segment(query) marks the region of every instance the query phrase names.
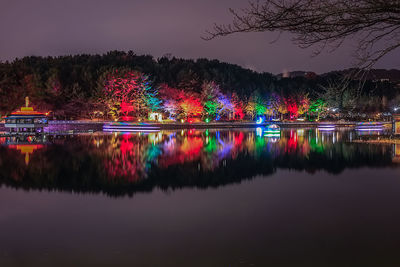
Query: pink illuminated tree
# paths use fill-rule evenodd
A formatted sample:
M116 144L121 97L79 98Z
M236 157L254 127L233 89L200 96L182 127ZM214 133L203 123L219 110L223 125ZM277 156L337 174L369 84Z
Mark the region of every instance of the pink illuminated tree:
M177 89L169 86L166 84L161 84L159 87L159 96L163 104L162 105L162 109L168 116L168 118L173 120L177 118L177 117L182 111L180 106L181 96L184 95L182 90Z
M103 86L104 97L103 101L107 107L109 113L115 118L127 118L131 113L140 118L146 117L147 113L158 110L161 102L157 97L157 91L152 86L149 76L139 72L130 70L114 70L106 75Z

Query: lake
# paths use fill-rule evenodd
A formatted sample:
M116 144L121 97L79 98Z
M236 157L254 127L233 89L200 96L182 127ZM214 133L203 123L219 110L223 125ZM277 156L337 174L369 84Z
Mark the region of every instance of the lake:
M400 148L393 145L362 144L353 142L363 133L347 130L323 131L311 128L284 129L280 132L271 134L259 129L225 129L164 131L149 133L101 133L70 135L50 135L44 140L19 143L3 137L0 141L0 266L71 266L100 265L138 266L399 266L400 228ZM376 135L380 132L367 132Z

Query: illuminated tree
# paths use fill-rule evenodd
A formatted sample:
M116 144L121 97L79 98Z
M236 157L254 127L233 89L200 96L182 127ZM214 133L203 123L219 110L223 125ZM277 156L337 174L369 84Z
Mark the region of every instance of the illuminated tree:
M308 96L308 94L303 94L299 96L298 105L298 114L301 115L305 114L309 109L310 104L310 100Z
M253 120L255 116L262 116L266 114L267 110L266 103L264 99L263 99L258 91L254 91L251 95L248 101L245 109L247 114L248 114Z
M176 119L177 116L179 112L179 106L177 101L173 100L170 99L168 100L163 101L163 105L162 107L164 112L168 113L168 118L172 120Z
M181 113L181 109L179 103L181 101L180 97L184 95L183 91L175 88L170 87L166 84L162 84L159 88L159 96L162 101L162 110L168 115L169 119L175 120L180 113Z
M247 101L246 106L245 104L245 108L244 110L247 116L248 116L252 119L254 119L255 115L255 106L256 104L253 98L251 96Z
M285 114L289 113L288 112L287 106L284 100L283 99L279 99L281 100L278 103L278 108L277 110L281 117L281 120L283 120Z
M279 109L281 101L281 97L278 94L274 93L269 96L268 106L271 111L270 113L272 113L271 115L275 117L280 115L279 113Z
M210 118L215 118L216 116L219 103L210 100L205 102L204 101L203 105L205 116L205 117Z
M231 116L230 116L234 111L234 106L229 98L225 95L221 93L220 93L217 98L218 108L217 113L216 120L219 120L222 116L226 115L229 119Z
M220 104L218 101L218 96L221 94L219 86L214 82L212 81L210 82L205 82L202 84L201 99L203 104L204 110L203 109L204 115L204 116L211 119L215 119L217 116L218 112L220 108Z
M182 113L183 117L187 119L193 117L197 117L201 115L203 111L203 107L201 103L200 97L195 93L189 92L181 92L181 94L180 99L181 99L179 104L182 111Z
M127 118L129 114L133 113L140 118L144 118L149 112L153 112L159 109L161 102L157 97L157 90L152 87L149 76L139 72L130 70L124 70L120 71L116 70L107 74L104 80L104 97L103 101L107 107L111 115L117 119L121 117L123 118Z
M266 105L265 107L264 103L256 102L255 107L255 113L257 116L261 116L265 114L267 110Z
M232 103L234 107L234 119L237 120L242 120L244 117L244 104L242 100L240 99L236 93L233 93L232 96Z
M289 98L286 98L284 102L285 102L286 108L289 114L290 119L294 119L298 117L298 107L296 101L291 97L287 97Z
M320 117L320 114L326 111L326 104L322 99L318 99L314 101L312 101L310 106L309 108L309 112L313 114L317 114L317 119L315 120L319 121Z
M148 112L155 112L159 110L162 102L157 96L158 96L158 91L157 89L152 87L152 84L147 75L143 75L140 77L142 77L140 86L140 97L145 101L143 101L145 105L144 106L145 113L144 116L146 116Z
M219 85L213 81L209 82L204 82L202 86L202 90L201 97L204 109L203 112L205 117L213 119L218 120L223 116L229 117L234 111L234 106L229 98L221 92Z

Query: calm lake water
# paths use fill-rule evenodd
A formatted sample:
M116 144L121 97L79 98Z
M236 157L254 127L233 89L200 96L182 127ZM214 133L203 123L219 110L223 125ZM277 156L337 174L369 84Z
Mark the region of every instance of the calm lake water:
M5 138L0 139L0 230L0 266L74 266L97 265L149 266L400 266L400 148L393 145L371 145L351 142L359 137L359 133L351 131L320 131L316 129L286 129L277 135L266 134L262 129L234 130L194 130L165 131L153 133L115 134L96 133L71 136L49 136L42 143L16 144Z

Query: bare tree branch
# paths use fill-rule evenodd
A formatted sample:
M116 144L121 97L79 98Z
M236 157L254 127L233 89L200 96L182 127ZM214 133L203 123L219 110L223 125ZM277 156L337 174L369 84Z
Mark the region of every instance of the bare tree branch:
M380 59L400 46L400 0L265 0L250 1L248 7L238 11L230 9L233 19L231 24L215 24L211 30L207 30L203 39L208 40L236 33L251 32L289 32L295 35L291 40L301 48L315 47L314 56L325 50L333 51L342 45L345 40L356 38L358 44L356 53L358 61L357 67L367 71Z

